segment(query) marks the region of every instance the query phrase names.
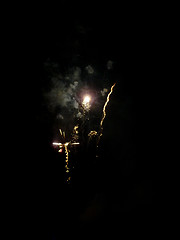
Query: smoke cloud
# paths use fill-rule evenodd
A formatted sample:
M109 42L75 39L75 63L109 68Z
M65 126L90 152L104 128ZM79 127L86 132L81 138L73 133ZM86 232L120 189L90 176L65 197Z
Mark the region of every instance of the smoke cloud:
M102 96L103 96L103 97L107 94L108 90L109 89L105 88L104 89L100 91Z
M78 67L74 67L76 68L71 69L68 73L63 76L63 75L59 73L57 73L53 74L56 75L51 78L51 87L50 92L46 93L46 97L48 101L48 106L51 111L54 111L59 108L62 109L66 108L66 111L71 111L79 109L79 105L75 98L76 93L79 83L81 80L81 69ZM62 113L60 118L64 118Z
M109 70L113 68L113 61L109 60L107 63L107 69Z
M85 68L88 73L89 74L93 74L94 72L94 70L91 65L87 65L89 66L85 66L87 67Z
M67 125L69 124L73 126L76 120L82 119L84 115L83 111L82 102L83 94L88 94L89 92L92 96L92 100L93 102L91 110L91 118L98 119L101 115L101 111L103 107L104 103L104 98L106 97L109 90L107 82L105 83L103 76L103 73L98 72L90 65L86 65L84 68L75 66L70 68L63 72L58 63L49 62L45 63L45 67L48 72L48 77L49 85L48 90L45 91L45 97L48 109L63 126L63 124ZM111 70L113 63L110 59L107 63L107 68Z

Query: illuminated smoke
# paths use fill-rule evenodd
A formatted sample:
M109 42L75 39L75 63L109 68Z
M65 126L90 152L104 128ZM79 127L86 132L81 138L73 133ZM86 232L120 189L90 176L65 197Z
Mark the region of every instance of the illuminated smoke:
M91 130L89 134L88 135L90 141L92 138L97 136L97 131L93 130L92 132Z
M113 61L109 60L107 63L107 69L109 70L113 68Z
M93 70L92 66L88 65L88 67L87 65L85 69L87 70L88 74L93 74L94 72L94 68Z
M63 75L56 70L58 72L52 72L53 76L51 78L51 85L52 83L51 89L49 92L45 93L45 97L47 98L48 102L48 106L51 111L57 110L55 109L59 107L62 108L66 108L66 112L69 111L77 110L79 107L79 105L75 97L78 86L79 88L79 84L81 81L81 70L79 67L75 67L67 71L69 72ZM61 114L57 116L61 119L63 119L64 115L62 112Z
M101 89L101 95L104 97L108 91L107 87L106 89L105 87L102 91Z
M69 169L68 165L69 161L69 155L68 151L69 153L68 146L69 143L65 143L64 145L66 157L65 163L66 161L65 169L66 167L66 173L69 173Z
M81 117L82 119L83 115L81 112L78 112L76 116L76 117L80 119Z
M89 131L91 132L87 135L90 137L95 136L97 135L97 131L93 130L94 131Z

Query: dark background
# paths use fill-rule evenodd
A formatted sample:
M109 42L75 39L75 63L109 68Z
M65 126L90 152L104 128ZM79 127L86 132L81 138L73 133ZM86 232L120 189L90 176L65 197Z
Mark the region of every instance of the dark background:
M154 216L152 206L152 164L150 131L152 127L151 104L153 100L151 94L151 82L156 68L154 52L156 45L156 31L154 27L153 17L149 12L147 7L118 5L113 3L81 2L62 1L56 9L46 6L46 10L42 7L25 8L20 14L10 21L10 35L9 39L12 58L10 62L14 70L14 80L18 120L16 126L17 132L16 136L22 140L18 144L18 161L13 163L17 170L15 185L12 203L16 212L14 219L20 214L22 222L17 230L28 236L40 239L59 239L64 236L86 236L97 233L122 236L139 235L146 231L146 235L154 228L153 223ZM109 85L116 83L108 108L101 145L99 161L92 162L87 152L75 157L87 162L74 172L72 184L68 185L64 182L64 156L60 156L52 147L55 121L46 106L43 93L49 86L49 80L43 65L47 61L57 62L63 71L72 66L79 66L84 67L91 63L101 73L108 60L113 60L114 68L109 74Z

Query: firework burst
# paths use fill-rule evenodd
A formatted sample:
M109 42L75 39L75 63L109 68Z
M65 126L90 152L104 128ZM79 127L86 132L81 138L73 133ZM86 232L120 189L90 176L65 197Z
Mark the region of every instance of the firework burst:
M87 149L84 151L92 151L95 153L97 153L98 146L100 141L100 139L103 133L103 124L106 117L106 109L108 104L110 100L110 97L116 84L115 82L111 87L110 92L108 93L106 101L103 107L102 119L101 119L99 128L99 132L92 130L89 132L90 125L89 121L90 107L91 109L92 100L90 95L84 95L84 96L81 103L79 101L79 106L82 112L82 116L78 121L79 123L74 126L69 142L66 138L66 133L60 129L59 130L62 142L59 143L55 142L52 144L59 147L59 151L58 152L62 153L64 149L65 157L65 162L66 182L70 184L71 176L71 168L69 162L70 150L72 150L72 146L74 145L78 145L81 143L82 148L83 148Z

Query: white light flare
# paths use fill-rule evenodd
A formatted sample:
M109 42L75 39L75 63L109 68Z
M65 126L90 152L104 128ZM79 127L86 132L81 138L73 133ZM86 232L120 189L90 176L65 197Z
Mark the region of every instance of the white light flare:
M64 145L61 143L59 143L53 142L53 145L60 146Z
M53 141L53 145L58 146L60 146L60 148L67 147L69 145L78 145L81 143L77 142L73 143L69 142L63 143L65 144L54 142Z
M83 100L83 104L86 105L90 103L91 99L92 98L88 95L85 95Z

